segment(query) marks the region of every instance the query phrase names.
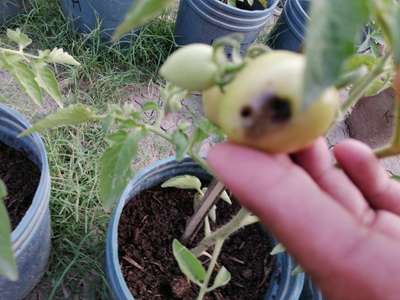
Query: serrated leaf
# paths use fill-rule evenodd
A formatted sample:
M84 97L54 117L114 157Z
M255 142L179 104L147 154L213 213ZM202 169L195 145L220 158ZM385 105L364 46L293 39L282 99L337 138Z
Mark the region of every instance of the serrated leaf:
M101 201L106 208L110 208L118 199L121 195L127 184L133 175L133 171L131 165L134 158L137 154L139 141L145 136L143 130L133 130L127 133L126 133L123 139L118 139L118 142L113 143L103 154L100 161L100 175L99 190Z
M201 191L201 184L202 186L200 179L194 176L188 175L184 175L180 176L174 177L164 182L161 186L163 188L170 188L189 189L199 191Z
M220 196L221 199L227 203L231 205L232 205L232 202L227 192L225 191L224 190Z
M84 105L80 104L75 104L77 105L72 105L66 108L61 109L54 113L35 123L33 126L22 133L21 136L25 136L30 134L34 132L41 132L48 129L51 129L62 126L68 126L77 125L98 119L97 115L88 107Z
M25 48L32 43L32 41L26 34L22 33L20 29L18 28L15 30L7 29L7 36L9 39L17 44L21 50Z
M283 245L279 243L280 244L278 244L274 247L270 253L270 255L274 256L275 255L282 253L286 251L286 249Z
M143 111L158 110L159 110L159 107L157 103L152 101L150 101L145 103L144 103L143 107Z
M3 182L0 179L0 275L4 276L13 281L17 280L18 276L17 267L15 259L12 248L11 237L11 228L10 221L8 215L7 210L3 201L7 194L6 188Z
M56 102L61 108L62 106L62 96L57 79L52 71L45 63L41 62L40 62L36 64L35 64L33 68L35 75L35 79L39 86L49 94Z
M21 62L24 59L19 55L11 53L1 53L0 51L0 68L1 68L7 71L12 72L12 68L14 64Z
M170 0L136 0L132 6L129 10L122 24L119 25L115 32L113 36L113 40L116 41L131 30L143 25L157 16L162 13L161 12L176 1Z
M308 108L312 103L318 99L321 94L325 89L334 85L339 78L345 60L356 52L355 42L357 37L360 33L363 26L368 22L369 14L369 5L368 1L362 0L338 0L334 1L330 0L320 0L318 1L312 1L311 18L306 36L306 56L307 60L306 64L303 100L303 109Z
M230 281L232 277L230 272L223 266L222 267L217 274L216 279L215 277L214 283L211 289L209 290L214 290L220 287L227 285Z
M175 146L176 159L177 161L181 161L185 156L188 150L189 146L189 141L187 136L186 133L185 133L178 129L173 133L172 138L172 142Z
M35 79L35 76L28 66L20 62L21 63L16 63L12 65L12 74L16 80L20 85L22 89L37 105L41 105L43 101L43 98L41 90L38 84Z
M182 273L191 281L198 285L201 285L205 278L206 274L206 270L201 263L191 251L184 246L176 239L173 242L173 253L176 260Z
M78 66L80 66L80 63L77 61L69 54L62 49L60 48L54 48L46 57L46 61L53 63L69 65Z
M395 64L400 65L400 4L398 1L390 0L373 0L373 12L379 24L385 39L388 46L392 48Z

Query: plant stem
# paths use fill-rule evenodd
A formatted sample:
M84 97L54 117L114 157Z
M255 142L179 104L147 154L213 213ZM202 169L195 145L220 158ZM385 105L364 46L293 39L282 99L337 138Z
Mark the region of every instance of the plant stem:
M146 129L155 134L163 138L168 141L168 142L173 143L173 142L170 136L161 130L161 129L154 126L143 125Z
M28 57L34 59L39 59L39 57L28 53L26 53L22 51L12 50L13 49L0 48L0 52L10 53L12 54L16 54L24 57L24 58Z
M241 228L259 222L258 218L254 216L244 208L241 208L239 212L233 217L231 221L218 229L210 235L204 238L196 247L191 250L198 258L201 254L213 245L215 245L218 240L226 240L229 236L237 231Z
M396 99L395 104L395 125L392 142L387 146L377 150L373 153L375 154L377 158L384 158L392 156L399 155L400 153L400 103Z
M209 290L208 291L208 286L213 272L215 268L217 261L222 249L222 247L224 243L224 239L220 239L216 241L214 249L210 263L207 271L206 276L201 287L197 300L203 300L204 297Z
M353 87L351 91L348 99L342 108L342 111L345 112L355 104L356 104L359 99L364 95L366 91L369 87L371 83L383 73L385 65L388 60L391 56L391 52L387 52L384 57L382 57L378 64L357 84Z
M211 170L207 163L205 159L201 158L200 156L195 153L194 153L192 149L189 149L188 154L192 159L194 161L201 167L206 171L211 174L212 174Z

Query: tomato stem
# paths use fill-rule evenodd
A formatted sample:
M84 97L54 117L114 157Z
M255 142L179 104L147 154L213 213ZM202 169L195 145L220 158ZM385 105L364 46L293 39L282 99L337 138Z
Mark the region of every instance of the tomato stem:
M358 83L354 85L350 93L348 100L344 104L341 111L346 112L362 98L367 90L372 82L380 76L384 72L384 68L388 60L391 56L391 52L387 52L380 60L378 64Z
M204 297L207 292L209 292L208 286L213 272L215 268L218 259L221 252L224 241L223 239L216 241L214 249L210 263L207 271L206 276L200 290L197 300L203 300Z

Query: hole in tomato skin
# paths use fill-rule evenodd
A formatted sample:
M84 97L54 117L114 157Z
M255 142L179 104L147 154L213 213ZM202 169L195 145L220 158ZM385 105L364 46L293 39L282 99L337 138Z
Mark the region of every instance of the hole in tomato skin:
M271 121L276 122L282 122L286 121L290 119L292 114L291 107L289 101L280 98L276 98L271 101L271 102L268 108L269 109L271 110Z
M241 113L240 113L242 118L247 118L251 117L252 113L253 115L253 110L250 106L246 106L241 109Z
M245 129L248 136L252 138L256 138L264 135L268 131L273 130L289 122L293 114L291 103L288 99L282 98L274 93L268 92L263 94L262 94L255 98L248 104L241 108L239 112L242 120L242 125Z

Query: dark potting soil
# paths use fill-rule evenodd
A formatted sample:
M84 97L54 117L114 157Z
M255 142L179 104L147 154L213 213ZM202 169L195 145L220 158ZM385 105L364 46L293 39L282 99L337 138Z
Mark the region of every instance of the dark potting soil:
M10 218L12 229L15 229L27 211L31 204L40 180L40 172L37 166L29 159L25 153L9 147L2 143L0 143L0 179L3 180L7 188L8 195L5 199L5 204Z
M153 188L142 192L126 205L121 217L119 227L119 254L122 271L131 292L137 300L149 300L174 299L191 300L196 299L198 288L194 285L189 283L180 271L172 253L172 239L181 237L188 220L193 213L193 200L194 192L186 190ZM206 300L262 300L267 288L273 261L269 254L272 248L272 244L259 225L251 225L232 236L224 245L219 261L224 266L231 272L232 278L229 284L207 295ZM231 206L220 200L217 211L217 226L226 223L239 208L239 205L235 203ZM199 233L198 240L203 237Z

